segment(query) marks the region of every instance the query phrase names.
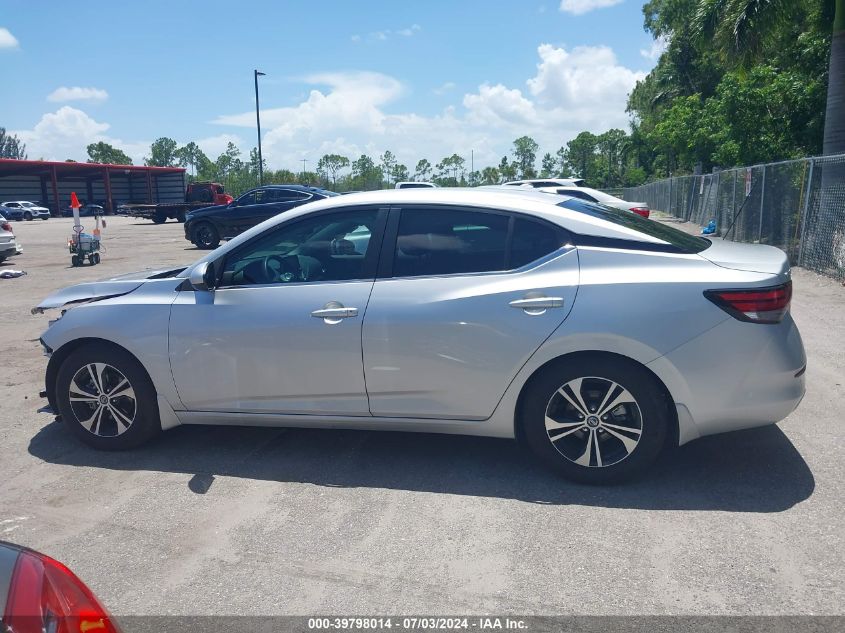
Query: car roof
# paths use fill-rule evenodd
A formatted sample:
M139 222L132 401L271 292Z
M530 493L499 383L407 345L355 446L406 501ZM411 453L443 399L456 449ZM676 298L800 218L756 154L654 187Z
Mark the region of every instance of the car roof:
M529 179L509 181L502 184L506 186L515 186L534 183L551 182L558 183L559 186L578 186L576 183L585 181L580 178L536 178L534 179Z
M492 186L471 188L435 188L389 189L331 197L308 203L273 217L239 235L195 263L217 259L226 253L241 246L244 242L276 225L323 210L339 210L364 206L400 206L408 204L460 207L472 207L525 214L551 222L577 234L662 244L661 240L632 229L588 214L558 206L559 198L531 189Z
M252 189L246 192L267 189L288 189L306 192L312 192L316 191L319 192L328 191L319 187L296 184L267 184Z

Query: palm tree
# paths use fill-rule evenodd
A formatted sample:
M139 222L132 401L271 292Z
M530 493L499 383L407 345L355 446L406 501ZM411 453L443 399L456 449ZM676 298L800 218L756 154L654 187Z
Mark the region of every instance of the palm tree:
M789 20L791 10L797 6L795 0L698 0L693 28L700 37L713 39L726 57L745 64L757 57L768 36L779 26ZM827 0L835 4L830 55L828 87L823 145L823 153L827 155L845 153L845 0Z
M836 0L829 68L829 79L827 99L825 125L823 141L823 153L827 155L845 153L845 0Z

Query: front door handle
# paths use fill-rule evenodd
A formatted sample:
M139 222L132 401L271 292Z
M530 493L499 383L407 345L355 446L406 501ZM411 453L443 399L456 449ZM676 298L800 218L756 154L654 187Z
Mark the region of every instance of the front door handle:
M511 301L508 303L512 307L524 310L526 314L533 315L539 315L544 313L548 309L564 307L564 300L560 297L548 297L542 296L540 297L528 297Z
M358 309L353 307L346 307L338 302L328 302L322 309L318 309L311 312L311 316L315 318L322 318L326 323L331 324L339 323L342 319L356 317L358 314Z

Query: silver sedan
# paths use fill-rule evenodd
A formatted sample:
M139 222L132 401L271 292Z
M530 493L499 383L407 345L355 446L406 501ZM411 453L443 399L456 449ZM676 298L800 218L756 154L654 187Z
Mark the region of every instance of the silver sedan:
M636 215L576 199L501 190L411 189L355 194L312 203L262 223L184 269L153 271L70 287L47 298L34 311L65 308L41 337L48 356L45 393L73 435L98 449L130 449L181 423L346 428L453 433L519 439L544 461L574 480L600 484L634 477L650 465L666 446L686 443L704 435L774 423L789 415L803 398L806 359L801 338L789 312L791 285L788 258L778 249L691 236Z

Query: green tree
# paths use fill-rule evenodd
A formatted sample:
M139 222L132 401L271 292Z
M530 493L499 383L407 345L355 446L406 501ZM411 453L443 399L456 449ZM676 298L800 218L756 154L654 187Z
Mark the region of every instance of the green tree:
M349 167L350 162L347 157L337 154L324 154L319 160L317 164L317 172L327 180L331 180L332 186L336 188L337 182L337 176L341 169Z
M798 3L793 0L698 0L693 28L701 40L713 42L718 50L729 63L747 69L753 67L766 57L770 46L780 46L784 35L791 32L795 22L801 21L815 2ZM825 126L823 132L823 153L828 154L845 152L845 0L831 0L822 6L818 16L828 27L831 39L828 67Z
M509 163L507 156L503 156L498 167L501 178L503 182L507 182L516 180L518 167L516 163Z
M554 177L556 173L556 160L550 153L546 153L543 157L541 163L541 169L540 178L547 178Z
M166 167L175 166L178 160L177 150L178 146L175 140L165 137L161 137L152 143L150 149L150 156L144 160L147 166L155 166Z
M393 170L397 162L395 155L390 150L386 150L380 157L380 164L381 170L387 180L387 186L390 187L391 183L391 178Z
M622 177L628 145L628 137L625 131L618 129L611 129L597 137L597 149L601 157L602 164L603 186L608 187L616 187L622 185Z
M577 176L586 180L591 184L597 174L596 163L596 154L598 139L596 135L586 131L580 133L566 144L566 149L567 163L569 167Z
M406 181L410 179L409 171L406 165L397 163L392 169L391 178L394 184L398 182Z
M0 127L0 158L7 158L21 160L25 160L27 157L25 145L16 135L11 135L7 133L5 128Z
M132 161L130 157L121 150L107 143L100 141L100 142L89 144L86 148L88 156L88 162L93 163L123 165L132 165Z
M373 190L381 188L383 179L382 171L368 155L362 155L351 163L352 171L352 178L350 184L351 188L355 190Z
M465 177L465 159L457 154L453 154L442 159L435 167L436 171L434 181L441 186L461 186L462 181L465 185L464 175Z
M566 177L570 174L566 147L561 146L555 153L556 168L555 170L559 177Z
M190 167L192 176L197 173L197 169L204 159L208 160L206 156L195 142L191 141L184 146L176 150L176 158L179 165L183 167Z
M423 181L427 181L431 178L432 168L431 163L426 159L420 159L417 164L415 170L414 176L416 180Z
M513 141L513 153L519 169L521 179L530 179L536 176L535 168L536 156L540 146L531 137L523 136Z
M493 185L501 183L501 175L498 168L494 166L489 166L484 168L481 173L481 184L488 185Z

